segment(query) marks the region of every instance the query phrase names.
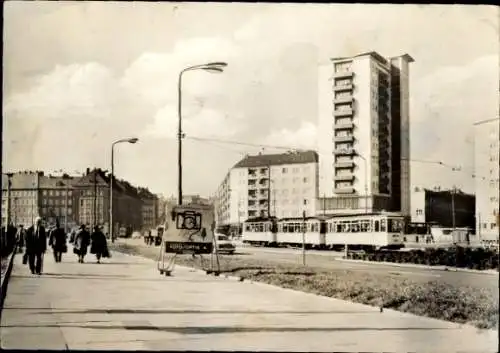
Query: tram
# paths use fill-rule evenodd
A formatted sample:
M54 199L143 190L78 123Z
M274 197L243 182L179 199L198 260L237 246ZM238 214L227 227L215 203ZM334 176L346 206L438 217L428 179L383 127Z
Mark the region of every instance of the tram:
M334 216L326 220L325 247L334 250L344 248L346 244L353 249L359 248L363 250L386 249L399 249L404 247L403 235L404 225L404 217L399 214L393 213L380 213L376 214L361 214L339 215Z
M277 223L277 228L276 241L279 246L291 246L293 247L300 246L304 243L306 248L321 249L325 249L325 222L322 218L314 217L309 217L307 218L286 218L280 219Z
M276 246L277 224L277 219L273 217L255 217L257 218L252 218L245 221L242 233L242 240L244 244L247 244L261 246Z

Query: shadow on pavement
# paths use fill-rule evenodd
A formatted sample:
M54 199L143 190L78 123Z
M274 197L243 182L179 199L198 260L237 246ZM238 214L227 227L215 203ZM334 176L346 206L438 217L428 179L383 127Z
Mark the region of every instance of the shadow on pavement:
M35 311L36 314L48 313L61 314L258 314L295 314L299 315L326 314L372 314L379 309L375 309L370 311L338 310L314 311L292 311L286 310L282 311L276 310L205 310L198 310L153 309L88 309L54 308L50 307L42 308L16 308L10 307L4 309L11 310L26 310Z
M172 326L126 325L102 325L54 324L39 324L35 325L7 325L2 327L7 328L20 328L24 327L51 328L80 328L91 329L112 330L123 329L137 331L153 331L175 333L188 335L199 334L213 334L236 333L246 333L275 332L279 333L288 332L345 332L368 331L422 331L445 330L449 330L449 328L431 327L384 327L380 328L372 327L245 327L223 326L210 326L204 327L200 326L184 327Z
M105 280L103 281L114 280L136 282L155 282L164 281L175 282L206 283L221 283L221 279L207 279L207 276L200 279L193 279L173 276L166 278L160 275L156 278L149 278L133 277L125 275L104 275L98 274L92 275L84 274L86 275L74 274L75 275L67 274L52 274L43 274L40 276L36 276L42 279L45 278L53 280L53 279L60 280ZM15 275L11 278L22 279L33 279L33 275Z

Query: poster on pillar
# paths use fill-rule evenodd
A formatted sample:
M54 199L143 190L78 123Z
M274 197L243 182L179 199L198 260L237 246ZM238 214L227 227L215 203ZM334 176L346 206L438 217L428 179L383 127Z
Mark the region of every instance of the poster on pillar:
M213 248L213 239L215 227L215 216L212 206L193 204L181 205L173 207L167 216L167 221L165 225L165 231L163 235L164 247L166 253L187 253L208 254L212 252Z

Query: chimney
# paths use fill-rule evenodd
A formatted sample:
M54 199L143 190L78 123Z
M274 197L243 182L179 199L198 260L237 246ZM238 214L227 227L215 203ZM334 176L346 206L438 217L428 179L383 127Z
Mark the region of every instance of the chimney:
M86 175L89 175L90 171L90 168L86 168Z

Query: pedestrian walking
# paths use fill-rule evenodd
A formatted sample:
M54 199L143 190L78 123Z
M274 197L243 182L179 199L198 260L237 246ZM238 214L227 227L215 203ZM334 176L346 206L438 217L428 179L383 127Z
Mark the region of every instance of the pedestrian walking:
M93 233L91 235L91 247L90 251L91 253L96 255L97 261L97 263L101 263L100 262L101 257L109 257L109 252L107 246L107 241L105 236L97 225L96 227L95 225Z
M78 232L75 237L74 246L73 252L78 255L78 262L80 263L84 263L84 259L87 253L88 247L90 244L90 235L86 228L84 224L82 224Z
M64 231L60 226L58 219L55 226L50 233L49 238L49 244L52 247L54 256L55 262L62 262L62 254L67 252L66 235Z
M71 244L74 244L76 236L76 230L74 229L72 229L70 233L70 240L69 240Z
M47 238L45 229L42 224L42 221L40 217L36 217L34 225L29 228L26 233L26 243L25 241L26 248L25 252L26 252L29 265L32 274L36 274L41 275L42 271L43 263L43 254L45 253L47 246Z
M19 225L18 231L17 232L16 239L18 246L18 253L23 253L23 249L25 245L25 239L26 235L25 234L26 232L23 225Z

